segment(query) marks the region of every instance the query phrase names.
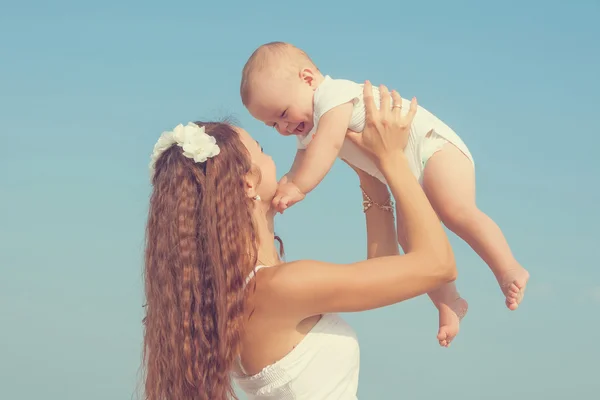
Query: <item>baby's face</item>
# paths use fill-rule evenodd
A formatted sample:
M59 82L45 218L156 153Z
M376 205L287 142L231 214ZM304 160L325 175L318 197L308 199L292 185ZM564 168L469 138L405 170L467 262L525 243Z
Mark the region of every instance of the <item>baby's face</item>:
M313 127L313 107L314 83L305 81L300 77L273 76L262 80L253 90L253 94L248 109L252 116L277 130L283 136L295 135L306 135Z

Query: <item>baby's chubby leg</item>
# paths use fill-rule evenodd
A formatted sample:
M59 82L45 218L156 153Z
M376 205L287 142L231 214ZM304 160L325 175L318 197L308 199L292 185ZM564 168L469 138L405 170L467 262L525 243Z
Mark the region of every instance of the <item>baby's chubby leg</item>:
M433 154L426 162L423 177L423 184L424 190L434 209L444 224L452 231L468 243L488 265L496 277L506 298L506 306L511 310L515 310L521 302L527 282L529 278L529 274L515 259L503 234L497 224L477 207L475 199L475 173L472 161L458 148L450 143L445 143L441 149Z
M460 297L454 282L451 282L427 294L439 312L439 328L437 336L440 345L444 347L448 347L452 341L458 334L461 320L466 314L468 309L468 305L467 301ZM407 247L405 236L403 232L398 232L399 243L406 253ZM402 221L399 219L399 227L402 227Z

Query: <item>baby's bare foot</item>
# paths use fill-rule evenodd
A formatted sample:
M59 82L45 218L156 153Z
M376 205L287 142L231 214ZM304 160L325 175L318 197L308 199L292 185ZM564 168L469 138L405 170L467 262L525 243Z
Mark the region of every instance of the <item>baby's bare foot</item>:
M440 345L444 347L448 347L459 331L460 320L466 315L468 308L468 302L459 296L458 298L451 302L447 303L441 303L438 308L439 312L439 329L437 337Z
M529 272L519 265L519 266L504 273L498 280L502 291L506 297L505 304L511 310L516 310L521 302L523 298L529 277Z

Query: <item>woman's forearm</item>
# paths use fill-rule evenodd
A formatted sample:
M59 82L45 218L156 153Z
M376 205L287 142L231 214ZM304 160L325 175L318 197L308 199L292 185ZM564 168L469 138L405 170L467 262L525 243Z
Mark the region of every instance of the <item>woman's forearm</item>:
M367 259L378 257L395 255L399 254L398 245L396 239L396 229L394 223L394 217L392 212L385 210L373 205L365 212L367 236ZM360 177L360 186L373 202L384 205L390 196L389 192L386 186L374 177L364 175ZM363 195L363 201L367 200Z
M387 181L396 203L397 218L402 220L406 240L409 253L422 253L428 256L434 257L443 264L451 264L455 269L453 253L447 237L438 218L421 187L408 167L407 161L402 153L397 153L380 160L379 166Z

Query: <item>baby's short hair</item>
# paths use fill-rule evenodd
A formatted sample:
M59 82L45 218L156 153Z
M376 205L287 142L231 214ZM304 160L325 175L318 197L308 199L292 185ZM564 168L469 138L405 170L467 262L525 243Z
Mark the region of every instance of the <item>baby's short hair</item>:
M242 101L246 107L249 103L252 85L256 79L256 75L261 72L267 71L272 68L279 70L289 68L291 72L295 73L295 70L308 66L317 69L316 65L304 51L291 44L283 42L271 42L262 45L254 51L246 63L243 69L240 90Z

